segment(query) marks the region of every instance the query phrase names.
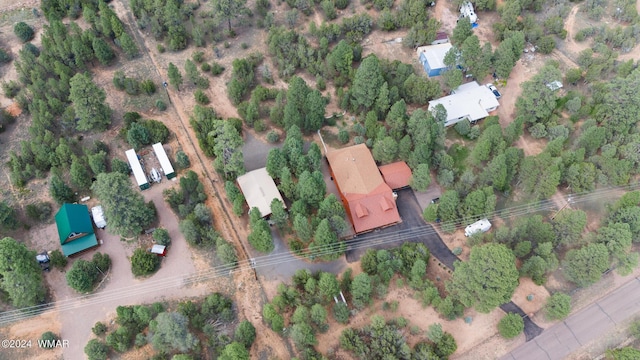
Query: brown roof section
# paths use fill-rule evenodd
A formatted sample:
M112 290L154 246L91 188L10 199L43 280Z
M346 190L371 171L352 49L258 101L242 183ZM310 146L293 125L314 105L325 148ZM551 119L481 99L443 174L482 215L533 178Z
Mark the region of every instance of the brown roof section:
M412 174L411 170L404 160L399 162L397 162L385 165L379 167L380 172L381 172L385 182L393 189L397 189L409 186L409 182L411 178Z
M335 180L343 194L367 194L373 191L384 181L369 150L364 143L354 146L332 151L326 155L335 177Z
M340 192L344 204L353 224L356 234L384 227L401 221L395 202L391 188L384 181L368 148L363 144L353 146L329 152L326 156L330 165L334 180Z
M435 40L443 40L448 39L448 34L445 32L437 32Z

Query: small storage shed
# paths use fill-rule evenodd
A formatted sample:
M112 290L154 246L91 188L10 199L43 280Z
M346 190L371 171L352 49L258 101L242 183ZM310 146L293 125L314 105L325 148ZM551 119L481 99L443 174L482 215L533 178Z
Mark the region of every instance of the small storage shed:
M431 45L436 45L440 44L449 43L449 38L447 33L445 32L438 32L437 31L435 40L431 42Z
M162 144L161 143L157 143L152 145L153 150L155 154L158 159L164 173L168 180L176 177L176 173L166 153Z
M556 80L548 83L546 85L550 90L555 91L556 91L563 88L563 86L562 82Z
M162 257L166 256L167 250L166 251L166 246L162 245L154 244L150 250L150 252L159 256L163 256Z

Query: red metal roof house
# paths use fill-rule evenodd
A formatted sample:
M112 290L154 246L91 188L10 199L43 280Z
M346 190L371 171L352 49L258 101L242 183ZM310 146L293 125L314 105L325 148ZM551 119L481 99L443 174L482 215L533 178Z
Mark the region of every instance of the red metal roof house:
M363 144L353 146L329 152L325 155L329 163L332 176L340 193L342 201L354 227L356 234L370 231L395 224L401 221L392 191L388 184L384 181L368 148Z

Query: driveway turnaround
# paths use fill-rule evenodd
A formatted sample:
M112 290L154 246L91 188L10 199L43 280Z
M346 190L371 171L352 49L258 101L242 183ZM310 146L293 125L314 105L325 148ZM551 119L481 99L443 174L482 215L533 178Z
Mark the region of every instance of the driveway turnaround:
M501 360L539 360L546 359L550 360L563 359L573 352L597 338L609 332L611 328L640 312L640 279L636 277L615 291L572 316L548 329L535 339L520 346L501 358Z

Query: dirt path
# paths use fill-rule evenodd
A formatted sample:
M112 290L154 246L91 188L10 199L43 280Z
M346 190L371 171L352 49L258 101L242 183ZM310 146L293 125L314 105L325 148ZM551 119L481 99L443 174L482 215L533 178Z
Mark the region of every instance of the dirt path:
M451 34L452 31L456 24L457 17L457 13L452 12L453 8L449 9L450 2L446 1L436 1L436 4L434 8L434 18L438 20L442 25L440 30Z
M225 238L233 243L241 263L248 260L242 239L247 237L243 230L236 227L220 195L223 194L222 183L215 173L211 172L205 164L206 159L194 142L195 134L188 124L188 117L184 110L184 105L179 92L166 88L176 113L174 121L166 124L176 135L184 151L192 160L192 166L193 170L205 177L204 185L209 197L206 203L213 212L215 226ZM285 342L268 328L264 324L261 320L261 307L266 298L262 286L258 281L253 271L248 272L242 271L234 274L236 289L234 293L237 307L242 312L239 317L248 319L256 328L258 336L256 349L263 348L271 348L277 357L284 359L292 356ZM122 0L112 2L117 14L129 28L142 48L142 53L148 57L162 78L168 78L164 68L159 67L159 62L149 48L146 42L146 38L142 37L136 26L132 15L124 5ZM214 99L228 102L216 109L219 115L226 116L238 116L225 94L227 90L222 89L217 85L217 95Z
M579 68L580 66L572 59L563 52L557 49L557 48L552 51L551 56L553 58L557 60L562 64L563 64L568 67L575 68Z
M573 7L567 17L565 21L564 28L567 32L566 38L564 42L564 46L566 46L569 51L576 54L589 47L589 44L586 42L576 42L574 38L576 33L575 25L576 19L576 15L579 10L581 5L579 4Z

